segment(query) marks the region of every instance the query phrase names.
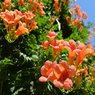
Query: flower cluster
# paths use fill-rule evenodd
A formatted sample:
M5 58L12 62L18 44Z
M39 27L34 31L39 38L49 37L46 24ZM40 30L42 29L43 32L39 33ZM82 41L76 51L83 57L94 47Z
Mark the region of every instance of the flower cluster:
M66 5L67 6L69 2L67 1L69 0L64 0L62 1L58 0L54 0L54 4L53 5L55 9L56 12L59 12L62 6L61 6L63 2L65 6Z
M54 54L53 55L54 57L58 57L61 51L65 48L67 49L69 53L69 58L68 56L69 62L69 64L72 64L75 58L76 57L77 57L76 60L77 67L79 63L80 64L83 60L86 55L91 55L92 54L93 56L94 52L94 49L90 43L87 44L87 46L83 43L79 41L77 43L73 40L68 41L62 40L56 40L55 38L57 35L58 34L54 32L50 32L49 30L47 37L50 39L43 42L42 43L42 47L47 50L50 46L51 47L53 51ZM80 59L81 54L82 56Z
M8 10L12 9L10 8L14 6L12 2L10 1L12 0L5 0L3 3L2 10L10 9Z
M88 40L90 40L94 38L95 32L95 26L92 26L90 30L87 31L89 31L89 35Z
M59 57L57 56L61 54L60 53L64 48L67 49L68 53L68 60L67 62L63 60L62 61L58 63L56 62L57 60L53 62L49 61L49 60L45 62L43 66L41 68L41 75L42 75L39 79L39 81L44 82L50 81L56 86L54 87L63 88L67 90L71 89L73 87L73 83L74 81L72 80L73 76L76 80L77 81L79 80L81 76L79 75L83 74L86 77L88 74L88 67L86 66L82 66L83 64L83 62L87 61L87 60L86 56L90 56L95 55L94 49L90 43L89 41L87 45L86 45L83 43L79 41L77 43L73 40L68 41L62 40L56 40L55 38L57 35L57 33L48 31L48 36L46 36L50 39L49 40L42 42L42 47L47 50L50 46L52 48L54 55L52 56L57 57ZM77 86L77 83L76 84Z
M86 13L81 11L81 10L80 6L76 5L74 9L75 13L78 18L78 19L82 19L87 20L88 17Z
M45 14L44 9L43 11L44 6L42 2L38 0L30 0L26 1L22 0L18 0L18 5L20 5L24 6L28 4L29 7L30 5L29 10L32 11L35 15L36 13L39 14L40 16L44 14Z
M34 19L33 19L35 15L31 12L25 12L23 13L17 10L11 11L6 10L6 11L0 13L0 16L2 19L6 28L8 34L9 34L15 39L19 37L20 35L28 33L36 29L37 28L37 24Z
M5 0L3 3L3 7L1 13L0 11L0 16L3 21L7 31L6 39L8 40L9 39L11 40L8 42L13 42L20 36L24 34L28 34L32 31L38 28L37 23L35 20L35 17L39 15L38 14L41 16L42 15L46 13L43 11L44 6L43 6L42 2L38 2L38 0L32 0L34 1L29 0L30 4L31 4L29 8L32 10L22 12L17 10L16 8L14 11L10 10L8 10L10 6L14 6L13 5L11 2L11 0ZM25 5L25 1L24 3L23 0L19 0L18 3L20 5ZM38 12L40 13L37 13Z
M82 12L80 6L76 5L74 8L70 9L70 12L72 16L72 18L69 16L66 17L67 22L72 26L76 25L79 29L82 29L82 20L87 20L88 16L87 16L86 12Z
M57 35L57 33L49 31L47 36L49 39L49 40L42 42L42 47L47 50L49 47L52 47L53 53L54 53L53 56L56 57L58 56L64 47L64 40L55 40L55 38Z
M56 86L54 87L63 88L67 90L73 87L73 84L72 79L74 76L76 72L76 67L73 65L68 66L67 62L63 61L59 62L59 63L58 65L56 61L54 62L52 62L48 60L48 62L47 60L41 68L41 75L42 75L39 79L39 81L44 82L50 81Z
M68 50L69 54L68 58L69 62L69 64L73 64L74 62L75 56L76 58L76 67L78 67L78 65L82 63L84 60L86 55L90 55L88 56L93 55L95 54L94 49L90 43L87 44L87 46L81 42L79 40L77 45L76 46L76 42L72 40L68 41L70 42L66 42L68 43L68 47L66 44L65 48Z

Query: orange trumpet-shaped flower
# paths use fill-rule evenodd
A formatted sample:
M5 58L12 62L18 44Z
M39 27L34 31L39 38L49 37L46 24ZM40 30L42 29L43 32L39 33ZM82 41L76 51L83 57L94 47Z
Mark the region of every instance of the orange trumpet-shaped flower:
M80 6L78 5L75 6L75 11L78 12L80 12Z
M40 16L45 14L45 11L43 10L44 6L42 2L40 2L39 5L39 9L40 15L39 13Z
M17 37L23 34L28 33L28 29L26 27L26 23L19 22L19 26L17 30L16 29L15 33Z
M78 40L78 44L77 48L81 50L85 47L85 44L79 41Z
M76 48L76 42L74 40L70 40L69 42L71 50L75 50Z
M74 59L76 55L80 50L78 48L77 50L76 43L74 40L70 40L66 45L65 43L65 48L67 49L69 54L68 59L70 65L72 65L74 61Z
M79 52L76 59L76 67L79 67L77 66L83 62L86 55L94 55L94 49L90 43L87 44L87 48L86 45L82 44L84 43L79 43L78 48L80 48L81 52L80 50Z
M48 37L50 38L54 38L58 35L54 32L49 31L48 33Z
M82 12L82 18L85 20L89 19L88 18L88 17L86 13L87 12Z
M71 50L71 48L65 46L65 47L68 51L69 52L68 59L70 65L72 65L73 64L76 53L75 51Z
M76 67L78 67L78 65L82 63L86 54L86 47L84 47L78 54L76 60Z
M68 5L69 1L68 3L68 0L63 0L65 5Z
M75 18L71 20L70 25L72 26L76 25L78 28L82 29L82 22L79 20Z
M64 47L64 40L60 40L50 39L49 41L50 45L52 48L54 55L54 57L57 57L60 53Z
M33 7L32 5L31 9L34 13L35 11L36 13L36 10L38 6L38 2L33 0L34 1L30 1L30 4L33 3Z
M73 76L74 78L75 72L76 74L76 69L74 65L72 65L66 69L64 70L66 71L62 72L59 78L54 80L53 83L55 86L56 87L61 88L65 88L63 89L69 90L71 87L72 89L73 83L71 79Z
M39 13L40 11L39 16L41 16L45 14L45 11L43 9L39 8Z
M81 69L76 72L76 76L80 76L81 73L83 73L85 77L86 76L88 75L88 67L87 66L83 69Z
M8 4L6 5L11 4L11 0L6 0L2 3L5 5Z
M14 18L14 13L15 12L11 11L6 10L5 12L1 12L0 15L2 19L3 19L5 23L12 22L13 24Z
M95 51L94 53L94 49L90 42L88 42L87 45L86 54L90 55L94 55Z
M60 44L56 46L52 46L53 51L54 55L54 57L57 57L59 55L63 48L63 46L64 45Z
M9 30L12 28L12 24L14 24L15 27L19 22L22 16L22 13L21 12L17 10L11 11L6 10L5 12L1 12L0 15L0 16L3 20L6 27L7 25L6 29L8 26Z
M66 20L68 24L69 22L70 24L71 18L70 16L66 16Z
M49 42L48 41L44 41L43 43L42 41L42 47L47 50L49 47Z
M74 76L76 72L76 67L73 65L69 66L68 72L69 76L69 78L75 77Z
M48 77L48 75L52 72L53 68L53 63L51 61L47 60L44 64L44 66L42 66L41 70L41 74L46 77Z
M49 31L47 36L49 39L50 46L58 46L58 40L53 39L57 36L57 33Z
M9 6L13 6L12 2L10 1L12 0L5 0L3 3L4 6L3 7L4 10L8 8Z
M64 82L63 86L64 88L64 89L68 90L72 88L73 87L73 83L71 79L67 78Z
M57 36L57 33L53 32L50 32L49 30L47 38L48 36L49 40L47 41L42 42L42 45L44 49L49 49L47 48L52 47L52 48L54 54L53 55L54 57L58 57L58 56L64 47L64 42L66 41L62 40L57 40L53 39Z
M18 0L18 5L25 5L25 2L22 0Z
M44 66L41 67L41 75L42 75L39 79L39 81L44 82L48 81L48 77L50 79L52 80L56 78L54 77L56 76L52 76L53 71L55 66L56 66L57 63L56 62L52 63L52 62L48 60L48 61L45 62ZM45 79L46 81L42 81ZM50 78L51 76L53 77L51 78ZM47 80L46 80L46 79L47 79Z
M37 13L35 12L39 11L39 16L43 15L44 13L45 15L45 11L43 10L44 6L42 2L40 2L37 0L29 0L30 4L32 4L31 9L33 13Z
M34 16L34 14L33 13L28 11L29 12L25 12L24 15L23 19L24 19L26 24L29 24L33 18Z
M30 30L29 28L30 32L38 28L37 23L35 20L32 20L30 24Z
M59 10L59 0L54 0L54 7L57 13Z

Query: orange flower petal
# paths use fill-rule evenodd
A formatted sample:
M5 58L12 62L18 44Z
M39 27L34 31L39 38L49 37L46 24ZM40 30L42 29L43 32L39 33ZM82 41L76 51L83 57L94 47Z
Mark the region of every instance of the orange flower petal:
M63 87L63 83L59 82L61 81L55 80L54 79L53 84L56 86L54 87L61 88Z
M73 87L73 83L71 79L67 78L64 82L63 86L64 88L64 89L68 90L72 88Z
M42 75L39 79L40 82L47 82L47 78L43 76Z
M77 68L79 64L81 64L86 54L86 47L84 47L79 53L76 59L76 66Z

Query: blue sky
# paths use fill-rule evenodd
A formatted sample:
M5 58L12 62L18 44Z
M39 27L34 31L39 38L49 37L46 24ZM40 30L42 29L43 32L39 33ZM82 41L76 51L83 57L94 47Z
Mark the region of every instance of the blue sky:
M80 5L82 11L85 11L88 15L88 20L84 23L87 23L89 21L95 24L95 0L76 0L76 4L79 5ZM91 42L94 46L95 44L95 36L92 40L91 38Z

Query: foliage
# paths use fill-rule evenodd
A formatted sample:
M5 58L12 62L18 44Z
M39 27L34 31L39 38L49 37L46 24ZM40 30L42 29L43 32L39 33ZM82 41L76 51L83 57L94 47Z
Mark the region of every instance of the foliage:
M85 12L81 11L80 7L76 5L72 7L72 1L74 4L73 0L69 1L70 0L0 0L0 95L94 95L95 91L94 92L95 84L95 66L94 68L95 62L94 63L95 58L95 54L94 49L89 42L88 44L87 42L89 34L89 29L88 31L89 25L85 26L84 22L87 18L87 14ZM65 69L60 62L65 62L68 66L67 71L65 77L70 79L67 79L67 84L70 82L70 86L66 88L66 84L63 88L63 84L62 87L55 83L56 81L57 80L62 82L62 83L66 82L65 80L61 81L60 76L64 74ZM56 64L55 68L50 65L52 69L52 70L48 69L45 64L43 64L47 62L50 62L50 64ZM54 78L55 79L48 79L47 77L49 76L50 72L54 72L52 71L54 70L57 75L57 78L52 75L50 76ZM46 73L50 70L48 74L46 76L41 73L43 65L47 69ZM42 83L43 79L41 79L41 76L44 77L49 80L44 81L46 83ZM72 69L70 73L69 70L73 68L73 73L71 77ZM58 69L62 69L62 72L58 71ZM76 50L76 51L75 53L74 50ZM78 52L77 49L79 50Z

